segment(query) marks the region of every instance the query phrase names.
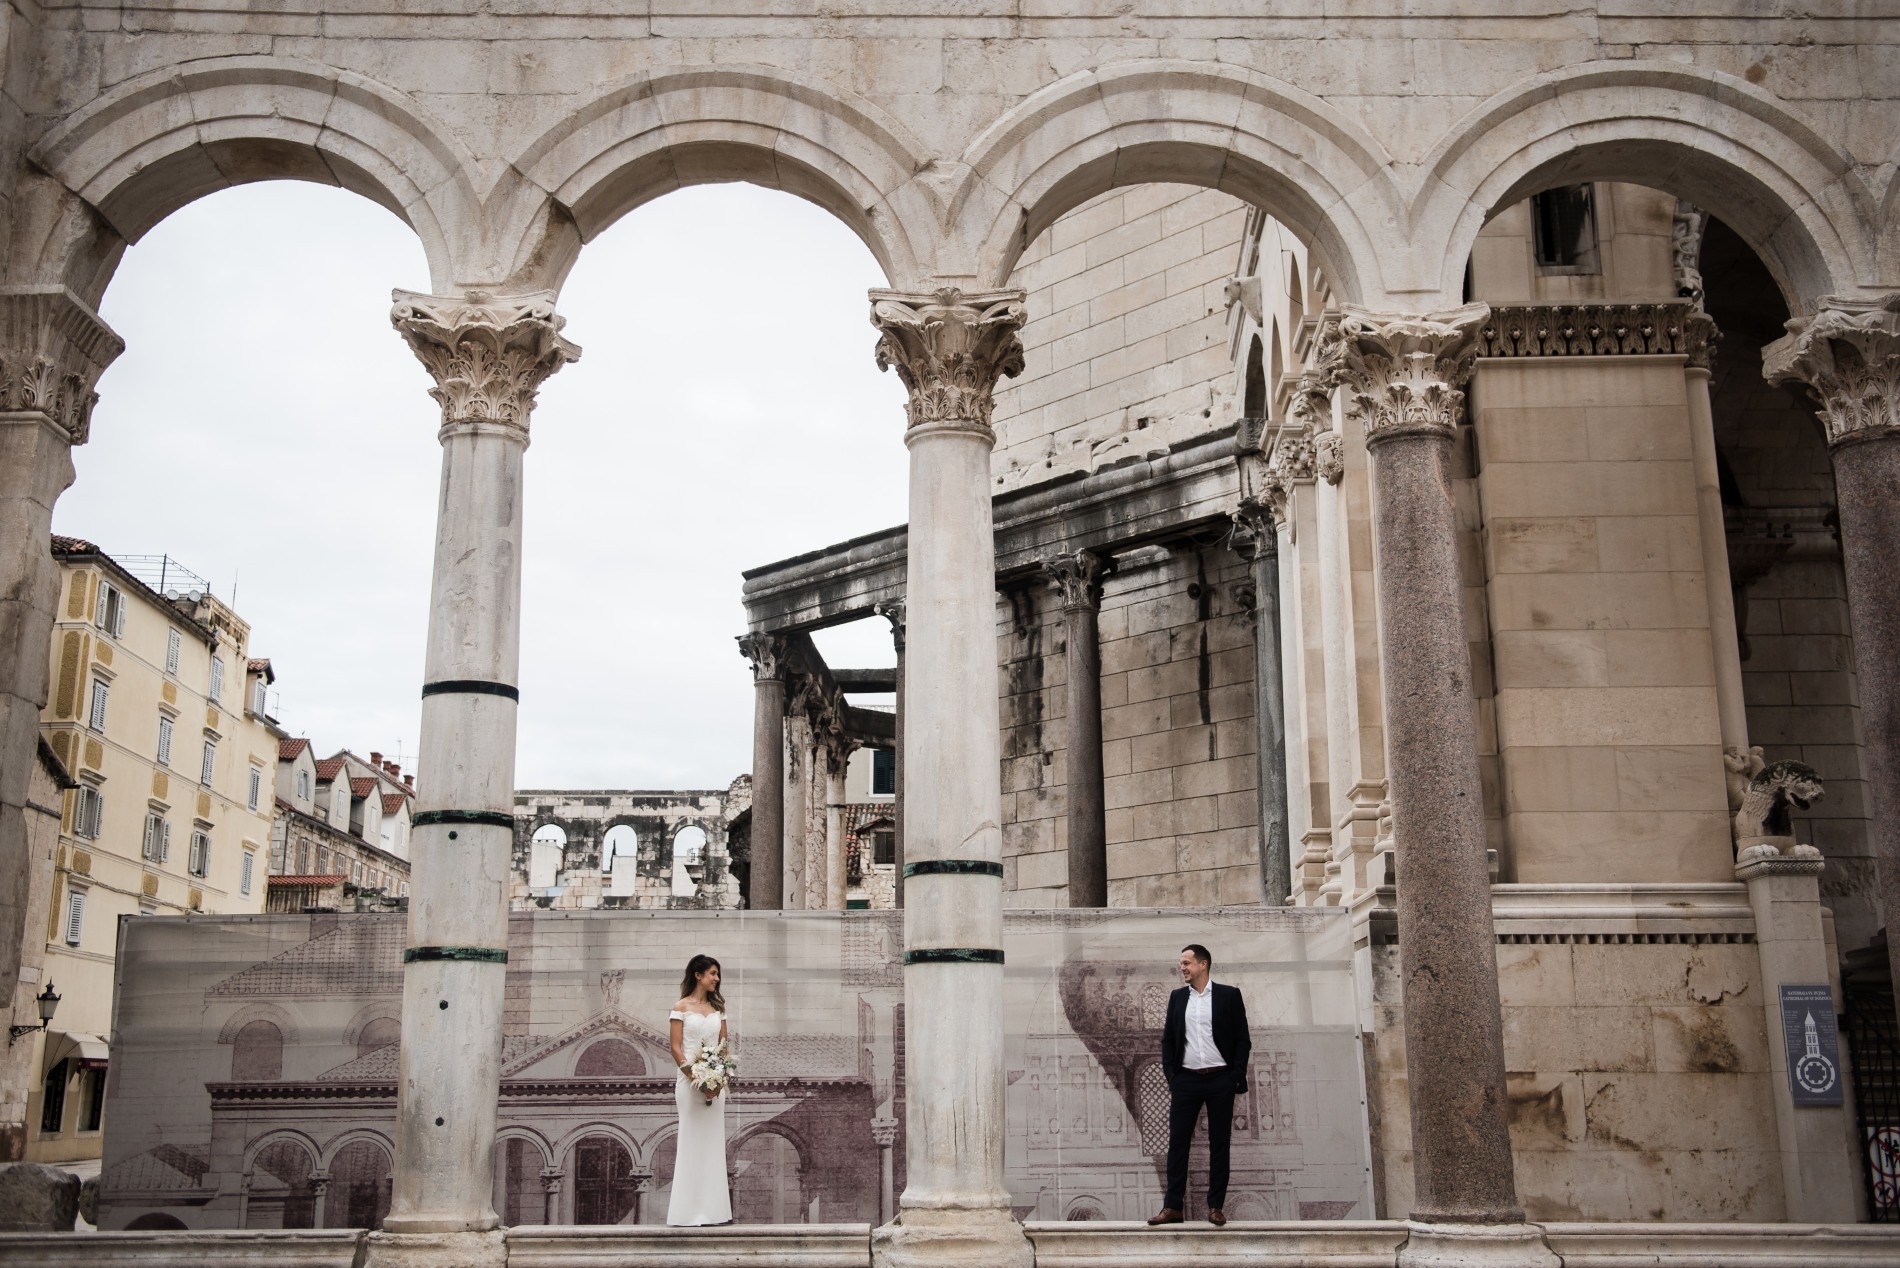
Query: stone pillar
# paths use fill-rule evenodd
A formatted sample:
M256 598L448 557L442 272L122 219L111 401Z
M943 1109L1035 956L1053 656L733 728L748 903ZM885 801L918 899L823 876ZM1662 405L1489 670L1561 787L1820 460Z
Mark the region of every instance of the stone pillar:
M1415 1221L1426 1227L1416 1240L1426 1244L1440 1237L1432 1225L1522 1225L1508 1132L1505 1068L1474 699L1450 471L1451 449L1486 305L1475 304L1420 318L1347 309L1330 337L1338 341L1345 404L1363 422L1371 463L1386 745L1397 867L1397 915L1415 1181ZM1532 1229L1522 1262L1555 1262Z
M780 635L762 633L739 637L740 650L752 664L755 677L755 704L749 888L748 908L755 910L778 910L784 906L784 767L786 699L785 666L786 641Z
M817 751L822 757L826 777L825 788L825 875L824 908L841 912L846 906L847 885L845 839L846 774L851 756L859 745L835 736L827 746Z
M1737 625L1726 544L1726 524L1720 489L1717 449L1714 433L1710 388L1714 323L1700 312L1689 319L1684 340L1691 350L1685 369L1687 398L1703 570L1705 577L1721 741L1726 755L1747 755L1749 747Z
M879 1151L881 1180L880 1197L880 1223L887 1223L896 1216L894 1182L894 1145L899 1124L897 1119L889 1117L878 1117L871 1120L872 1137Z
M1873 301L1827 298L1816 316L1790 322L1790 333L1763 349L1764 374L1772 384L1803 383L1813 394L1831 452L1859 692L1864 765L1869 799L1869 830L1873 838L1883 907L1891 930L1900 916L1900 292ZM1900 936L1888 938L1894 981L1900 982Z
M423 701L403 1008L392 1206L371 1261L400 1262L442 1252L470 1265L498 1262L505 1253L492 1204L492 1175L499 1083L513 807L524 451L537 388L559 366L578 357L578 348L561 337L552 295L439 297L397 292L391 320L437 382L430 394L441 404L443 459Z
M329 1184L332 1178L331 1174L325 1170L319 1169L312 1172L310 1178L313 1202L313 1228L318 1229L326 1229L326 1197Z
M1067 725L1066 764L1068 905L1073 908L1100 908L1108 906L1105 807L1100 681L1099 615L1103 559L1092 551L1080 550L1048 560L1043 567L1061 601L1066 621Z
M70 449L86 441L100 374L123 349L123 342L91 309L64 287L0 287L0 977L11 997L19 976L33 869L29 863L28 787L37 763L40 712L48 699L49 647L61 585L50 547L50 524L56 500L75 478ZM0 1124L0 1158L22 1158L27 1127L19 1120ZM31 1062L9 1066L26 1084L6 1088L0 1102L21 1111L34 1087Z
M1279 517L1263 503L1244 503L1235 516L1234 547L1250 562L1254 619L1258 825L1261 895L1263 906L1283 907L1291 891L1286 740L1285 677L1282 660L1280 607L1281 587L1276 520L1284 517L1284 501Z
M875 612L886 618L891 625L896 661L894 712L894 798L893 802L895 906L902 908L904 903L905 819L904 781L905 763L905 682L906 667L905 602L899 601L877 605Z
M560 1203L562 1184L565 1174L556 1168L545 1168L539 1173L544 1187L544 1214L543 1223L549 1225L561 1223L560 1214Z
M1000 744L990 463L992 394L998 376L1019 374L1025 362L1017 332L1026 317L1022 291L970 294L948 287L929 294L871 291L879 365L896 368L909 394L906 442L911 454L907 608L907 840L904 974L907 1027L907 1181L896 1220L873 1233L874 1261L882 1266L961 1263L997 1268L1028 1268L1034 1259L1004 1187L1004 1073Z

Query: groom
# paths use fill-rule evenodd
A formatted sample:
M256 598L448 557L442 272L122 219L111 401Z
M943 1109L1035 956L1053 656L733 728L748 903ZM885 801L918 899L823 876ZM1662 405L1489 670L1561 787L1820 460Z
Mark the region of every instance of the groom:
M1200 944L1190 944L1181 953L1179 964L1185 986L1171 993L1162 1036L1162 1063L1170 1089L1170 1134L1167 1161L1167 1187L1162 1211L1148 1220L1149 1226L1182 1223L1190 1145L1202 1107L1206 1106L1209 1153L1208 1221L1218 1228L1227 1222L1223 1209L1229 1175L1229 1149L1234 1098L1246 1092L1246 1071L1252 1045L1241 990L1211 982L1212 955Z

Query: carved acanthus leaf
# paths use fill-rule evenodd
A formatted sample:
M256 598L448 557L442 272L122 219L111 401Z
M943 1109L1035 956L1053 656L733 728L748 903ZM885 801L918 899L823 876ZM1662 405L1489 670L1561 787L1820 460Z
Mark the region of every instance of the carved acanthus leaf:
M580 348L559 335L566 321L555 313L553 292L503 297L474 292L465 297L441 297L396 291L390 320L436 381L429 394L441 405L444 426L474 422L499 423L526 432L539 386L564 364L580 359Z
M1332 485L1338 485L1343 477L1343 440L1337 430L1320 435L1315 441L1314 470L1316 477Z
M1369 445L1395 435L1427 433L1451 434L1462 416L1465 384L1478 351L1478 334L1490 312L1489 306L1476 302L1451 311L1422 315L1385 314L1349 307L1340 314L1336 331L1330 331L1340 360L1342 385L1349 409L1362 419Z
M1788 334L1763 348L1764 376L1773 384L1801 383L1813 394L1830 446L1900 433L1900 293L1891 293L1872 301L1830 297L1814 317L1788 321Z
M101 373L124 349L123 340L89 307L64 286L0 288L0 411L40 413L62 430L73 444L85 444L97 395L95 386Z
M968 294L948 286L927 295L873 289L871 293L871 322L880 332L875 355L880 369L895 369L910 395L907 410L910 428L934 424L957 425L990 437L994 387L999 377L1020 375L1024 367L1024 352L1017 334L1027 317L1021 290Z
M1707 215L1688 202L1678 199L1675 205L1672 226L1672 260L1676 295L1692 302L1699 311L1702 306L1704 290L1699 260Z
M1682 354L1693 367L1709 368L1719 334L1713 322L1696 303L1683 301L1659 303L1548 305L1495 307L1478 332L1478 358L1508 358Z
M1250 561L1277 555L1278 543L1277 526L1284 521L1284 500L1277 506L1254 500L1244 500L1231 516L1233 527L1231 540L1236 553Z
M751 663L756 681L784 680L787 666L786 661L789 645L784 636L767 632L749 634L736 637L740 652Z
M1065 611L1099 607L1101 594L1099 581L1104 571L1105 562L1101 556L1087 549L1080 549L1069 553L1059 554L1044 562L1043 569L1054 591L1059 594Z

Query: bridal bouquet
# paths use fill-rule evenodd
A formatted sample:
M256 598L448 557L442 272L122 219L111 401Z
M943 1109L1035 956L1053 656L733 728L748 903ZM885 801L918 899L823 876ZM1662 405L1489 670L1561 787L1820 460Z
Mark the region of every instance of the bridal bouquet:
M689 1081L710 1101L726 1090L732 1082L738 1068L736 1059L731 1055L727 1040L722 1040L701 1047L690 1065Z

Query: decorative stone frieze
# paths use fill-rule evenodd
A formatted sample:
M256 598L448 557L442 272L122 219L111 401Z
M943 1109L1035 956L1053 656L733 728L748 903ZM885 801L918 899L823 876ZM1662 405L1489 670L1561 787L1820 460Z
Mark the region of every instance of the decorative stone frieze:
M1701 311L1699 300L1667 303L1513 306L1494 308L1478 330L1475 356L1483 358L1512 358L1635 355L1685 355L1691 365L1708 368L1719 335L1711 318Z
M1788 334L1763 349L1764 376L1778 386L1798 381L1813 395L1830 447L1900 433L1900 292L1869 301L1830 296L1815 317L1788 321Z
M1331 485L1338 485L1343 477L1343 441L1339 432L1327 432L1317 437L1314 443L1314 475Z
M1054 591L1060 596L1064 610L1093 609L1099 606L1101 595L1100 580L1104 571L1104 559L1093 551L1081 549L1071 553L1059 554L1044 562L1043 569Z
M539 386L564 364L580 359L580 348L560 335L566 320L555 313L552 291L505 297L473 292L464 297L442 297L395 291L391 321L437 382L429 394L441 404L444 427L470 423L497 423L526 433Z
M786 671L787 641L783 636L771 633L756 633L737 637L740 653L751 663L756 681L783 681Z
M1478 351L1477 333L1491 313L1487 305L1480 303L1428 315L1381 314L1351 307L1342 312L1329 340L1340 359L1340 376L1348 407L1362 419L1369 445L1397 435L1427 433L1452 434L1463 412L1464 386Z
M1704 291L1699 259L1706 219L1702 211L1679 198L1675 205L1672 227L1672 263L1676 294L1691 303L1699 311L1702 307Z
M908 427L940 426L975 431L992 440L993 389L1000 376L1017 377L1025 367L1024 352L1018 333L1026 319L1025 292L1016 290L970 293L946 286L926 295L873 289L871 322L881 333L875 353L879 369L895 368L908 393Z
M0 412L42 414L65 433L73 444L84 444L88 437L91 413L98 398L94 388L101 373L124 349L124 342L95 312L64 286L0 288Z
M1314 433L1304 427L1294 428L1283 428L1275 439L1267 464L1268 481L1284 491L1294 483L1314 480L1316 476L1317 449Z
M1331 396L1338 383L1336 373L1320 369L1310 369L1302 372L1299 380L1289 397L1287 412L1289 419L1300 428L1313 433L1327 431L1331 426ZM1330 349L1337 344L1324 345Z

